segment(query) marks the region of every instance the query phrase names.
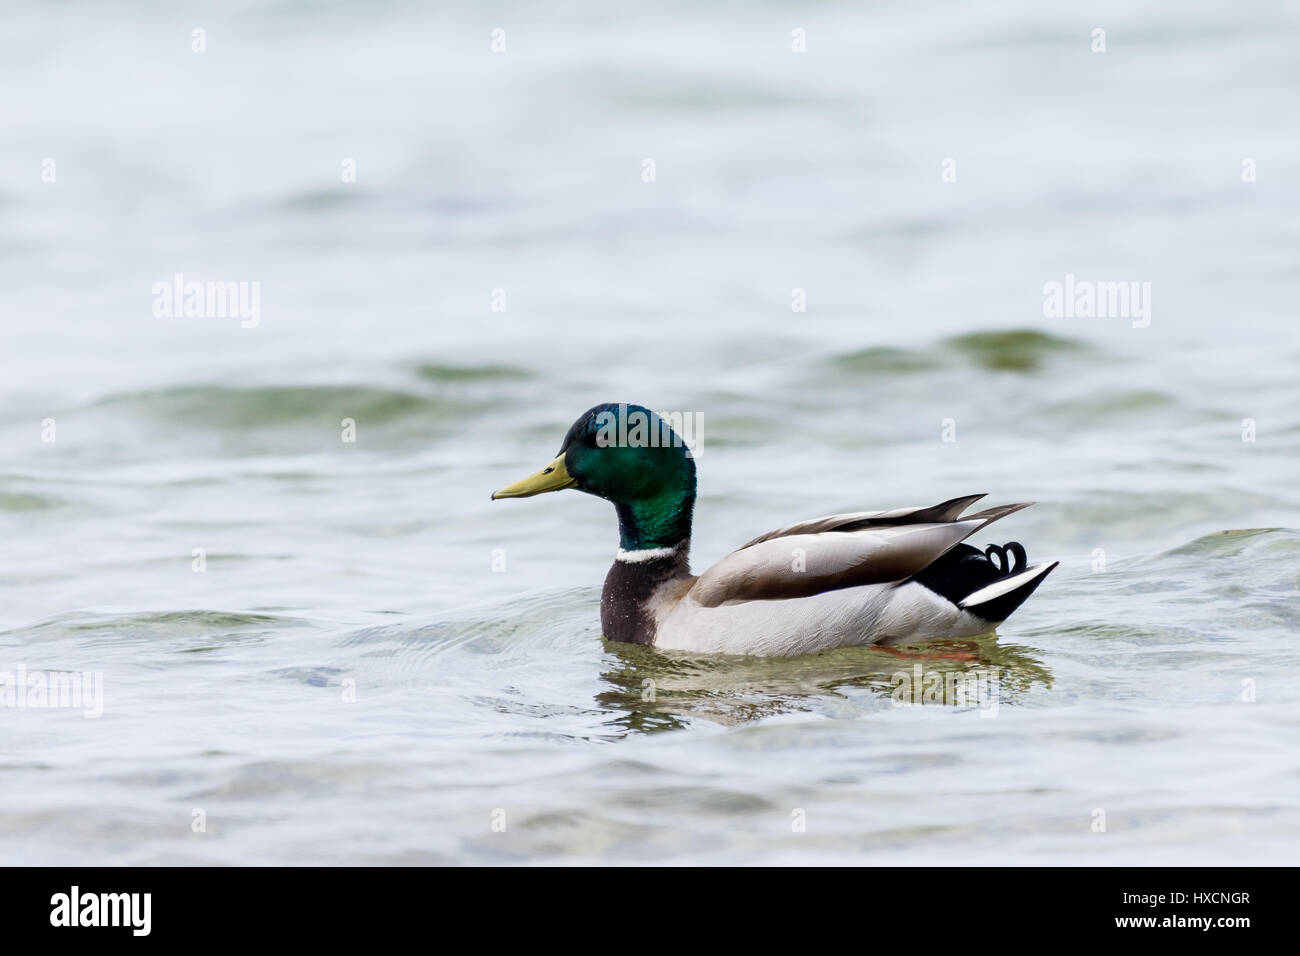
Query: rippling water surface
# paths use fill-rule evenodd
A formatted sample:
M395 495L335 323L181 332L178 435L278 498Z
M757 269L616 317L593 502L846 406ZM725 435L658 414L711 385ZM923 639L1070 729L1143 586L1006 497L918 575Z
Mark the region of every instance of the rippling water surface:
M195 5L15 2L0 36L0 247L0 670L102 674L102 715L29 706L0 708L0 857L16 863L859 862L1292 862L1299 842L1300 344L1296 337L1298 12L1276 3L1103 3L1083 17L1015 1L989 9L934 3L618 7L383 3ZM602 644L598 590L616 545L613 510L581 494L489 503L488 492L543 465L578 412L607 399L696 412L704 422L694 554L697 570L764 530L820 513L921 504L986 490L992 502L1038 500L996 530L1062 566L997 635L897 650L851 649L791 660L704 658ZM1044 318L1042 288L1065 277L1152 282L1152 321ZM173 277L261 283L261 322L154 316L152 285ZM919 662L927 674L996 675L996 699L894 707L895 687ZM793 28L807 30L808 53L789 52ZM1094 27L1107 29L1106 53L1089 51Z

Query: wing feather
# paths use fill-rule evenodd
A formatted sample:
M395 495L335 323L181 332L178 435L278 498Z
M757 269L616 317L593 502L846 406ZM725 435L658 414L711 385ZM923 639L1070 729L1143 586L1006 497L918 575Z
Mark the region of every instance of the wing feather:
M954 499L929 508L833 516L793 525L759 538L716 563L695 581L687 595L702 606L715 607L728 602L796 598L844 588L905 581L925 568L964 539L997 520L1033 503L1022 503L995 507L955 521L955 517L982 495ZM929 520L917 520L923 513Z
M813 534L831 531L854 531L872 527L882 527L908 524L952 522L968 507L986 494L975 494L952 499L933 506L905 508L883 511L848 513L807 520L786 526L761 535L744 544L738 551L775 538L804 534Z
M849 532L836 531L781 536L731 553L701 575L688 594L702 606L715 607L730 601L767 600L802 597L827 591L870 584L900 581L918 572L985 523L977 520L934 524L916 524Z

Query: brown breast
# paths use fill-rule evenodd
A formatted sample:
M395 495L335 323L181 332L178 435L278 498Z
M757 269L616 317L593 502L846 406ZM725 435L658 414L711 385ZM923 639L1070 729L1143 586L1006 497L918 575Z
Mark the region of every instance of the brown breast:
M652 609L654 596L669 582L689 577L689 542L683 542L672 554L646 561L615 561L605 579L601 603L601 619L603 634L608 641L650 645L655 641L655 621Z

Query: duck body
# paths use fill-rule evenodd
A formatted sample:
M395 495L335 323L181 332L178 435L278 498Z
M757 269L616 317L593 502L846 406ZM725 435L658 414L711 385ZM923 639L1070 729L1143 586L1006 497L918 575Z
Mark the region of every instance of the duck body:
M946 550L912 575L894 569L899 561L923 562L928 549L942 548L954 535L974 533L1000 515L951 522L949 527L924 523L878 526L872 530L786 535L734 552L698 578L689 572L687 543L666 553L620 552L606 578L601 605L602 629L608 639L692 652L770 656L791 656L849 646L906 643L944 637L966 637L990 632L1027 598L1056 564L1027 567L1013 555L1010 565L994 562L993 555L1020 548L1015 544L986 553L963 543Z
M601 603L602 633L609 640L691 652L786 657L847 646L908 643L943 637L965 637L991 632L1035 590L1057 563L1027 566L1023 547L1015 542L981 551L961 542L993 522L1028 505L1009 505L961 516L981 495L964 496L930 507L835 515L794 524L759 536L697 576L689 568L690 528L695 496L695 464L683 447L607 445L593 439L602 420L622 429L631 414L646 416L657 430L662 420L640 405L597 405L572 426L558 457L544 471L495 493L493 497L521 497L571 486L614 501L619 519L621 548L605 580Z

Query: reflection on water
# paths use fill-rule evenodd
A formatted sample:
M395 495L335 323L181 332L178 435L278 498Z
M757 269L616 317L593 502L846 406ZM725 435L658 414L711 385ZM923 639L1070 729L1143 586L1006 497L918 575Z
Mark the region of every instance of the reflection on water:
M613 689L597 695L599 705L624 712L612 722L631 731L653 732L684 727L682 718L699 717L730 726L782 714L807 711L807 701L842 694L847 688L868 690L886 706L931 705L959 707L972 706L988 710L1023 700L1035 682L1050 689L1052 676L1046 666L1023 648L999 645L995 634L973 639L931 641L917 646L845 648L789 659L690 655L606 642L605 648L621 665L600 675Z

